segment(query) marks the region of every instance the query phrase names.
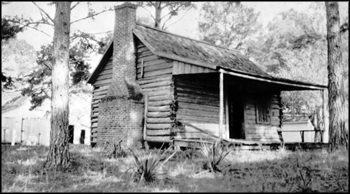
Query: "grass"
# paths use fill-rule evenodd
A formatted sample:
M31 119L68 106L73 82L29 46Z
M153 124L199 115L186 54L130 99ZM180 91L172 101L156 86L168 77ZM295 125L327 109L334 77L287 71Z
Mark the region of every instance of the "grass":
M349 182L349 154L347 150L339 150L333 153L328 153L322 150L307 151L290 151L282 149L275 151L231 151L217 165L222 173L213 173L203 169L203 164L209 160L199 151L191 150L174 152L170 150L166 151L152 150L148 151L138 150L129 151L125 157L107 158L103 149L94 149L87 146L77 145L70 145L71 165L63 172L46 172L42 170L41 165L45 160L48 149L44 147L32 146L2 146L1 191L6 192L348 192ZM154 163L154 169L149 172L166 174L166 181L134 181L131 177L135 176L134 170L141 166L146 170L151 166L145 167L146 160L148 164Z

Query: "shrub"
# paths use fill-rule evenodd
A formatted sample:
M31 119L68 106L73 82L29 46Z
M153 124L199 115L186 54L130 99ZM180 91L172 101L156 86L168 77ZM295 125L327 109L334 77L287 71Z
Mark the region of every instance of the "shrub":
M201 148L200 150L204 157L206 161L205 162L203 165L203 169L208 170L211 172L222 172L222 171L219 167L219 165L230 152L229 150L224 150L221 145L221 141L217 141L211 145L203 143L201 144Z
M143 156L140 156L135 153L130 149L131 152L133 156L134 161L134 165L135 165L133 170L132 179L135 182L141 182L143 181L147 183L154 182L161 179L160 176L165 174L164 173L160 173L159 170L169 159L173 157L176 152L176 151L166 158L164 157L171 148L170 146L169 148L162 153L161 154L162 149L159 149L157 154L153 157L151 153L147 156L145 153Z

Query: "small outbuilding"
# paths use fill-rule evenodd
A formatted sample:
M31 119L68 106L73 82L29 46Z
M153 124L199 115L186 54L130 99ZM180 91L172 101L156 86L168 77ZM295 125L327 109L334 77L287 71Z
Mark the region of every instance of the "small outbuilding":
M129 3L115 7L115 23L114 40L110 45L88 81L93 87L92 109L91 116L91 143L101 145L105 142L123 140L129 146L140 146L139 142L171 142L175 141L181 145L191 141L197 141L210 138L217 138L232 141L238 140L247 141L272 142L281 142L281 137L278 133L281 129L282 122L281 91L304 90L324 90L327 86L273 77L265 72L238 51L181 36L140 24L136 23L136 6Z

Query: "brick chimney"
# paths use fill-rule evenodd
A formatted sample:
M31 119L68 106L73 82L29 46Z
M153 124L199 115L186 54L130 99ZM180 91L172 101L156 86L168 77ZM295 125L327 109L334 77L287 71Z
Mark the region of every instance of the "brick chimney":
M113 50L113 66L112 81L109 86L106 97L102 99L99 105L99 110L97 136L97 144L101 146L108 141L110 144L119 142L123 139L122 144L130 148L134 147L141 148L143 122L144 106L139 86L136 81L136 73L135 48L133 38L133 30L136 24L136 5L129 3L125 3L115 7L115 20Z
M127 86L125 82L125 78L135 83L136 76L136 72L135 57L134 53L135 51L132 32L135 27L136 23L136 10L137 6L133 4L129 3L125 3L115 7L115 20L113 50L113 71L112 82L107 93L107 96L130 97Z

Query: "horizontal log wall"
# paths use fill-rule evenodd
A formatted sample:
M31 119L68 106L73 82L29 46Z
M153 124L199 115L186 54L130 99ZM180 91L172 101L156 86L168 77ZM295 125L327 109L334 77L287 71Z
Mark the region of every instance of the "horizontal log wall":
M91 143L97 143L97 137L98 117L98 110L101 99L105 97L112 79L112 67L113 69L112 62L112 57L111 57L106 64L98 76L96 80L93 84L94 87L93 90L91 113Z
M108 61L105 66L101 72L98 76L94 84L92 85L96 86L100 86L109 85L111 83L112 79L112 56Z
M165 77L168 76L172 77L172 64L172 60L167 59L159 57L153 54L144 44L139 41L137 43L136 56L137 60L136 69L137 79L151 79L156 78L161 76Z
M101 100L101 98L105 97L109 87L109 85L104 85L106 86L94 86L93 91L92 103L91 112L91 143L97 143L97 132L99 108L99 104Z
M280 141L277 131L280 130L280 103L281 103L280 99L279 94L271 94L270 103L270 124L261 124L257 123L255 101L259 100L256 94L246 95L246 103L244 112L245 124L245 132L246 140L276 142Z
M152 142L169 142L174 122L174 94L172 74L172 60L161 58L154 55L144 44L137 40L136 52L137 56L136 72L137 74L137 81L141 87L143 94L148 94L148 103L146 125L146 140Z
M177 106L176 118L179 122L183 121L190 124L195 126L211 134L218 136L219 112L219 89L217 81L209 80L198 80L177 76L175 79L175 94L178 107ZM193 128L185 125L185 128L180 128L176 130L176 137L186 139L193 139L208 138L208 135Z

